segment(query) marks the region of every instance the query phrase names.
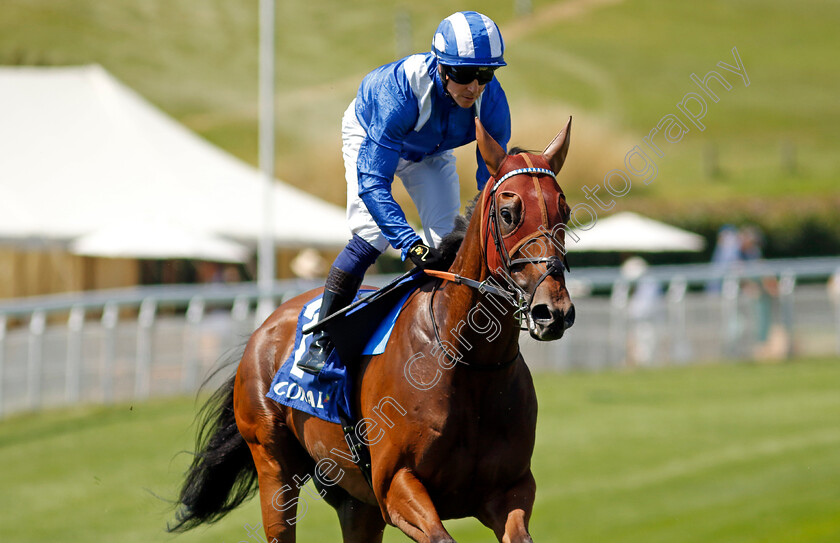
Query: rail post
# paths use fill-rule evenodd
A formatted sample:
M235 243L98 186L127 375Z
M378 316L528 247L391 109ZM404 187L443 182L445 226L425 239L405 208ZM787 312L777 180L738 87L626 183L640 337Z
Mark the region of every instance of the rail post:
M739 279L732 275L728 275L723 279L721 294L721 319L723 343L722 341L723 350L721 353L722 357L729 358L735 358L738 354L738 350L739 340L742 335L742 324L739 317L739 308L738 308L740 288Z
M229 345L235 345L238 337L243 334L250 335L253 329L248 321L250 306L250 297L246 295L240 295L235 298L231 307L231 325L230 330Z
M85 308L79 305L71 307L67 323L67 353L65 373L65 400L69 406L76 403L80 400L80 378L83 344L82 336L85 316Z
M135 397L139 399L145 399L149 397L150 391L151 368L152 356L153 328L156 316L157 304L156 299L148 298L142 301L138 315L137 347L135 371Z
M689 359L690 355L690 347L687 337L686 308L686 302L687 282L684 276L678 275L671 280L667 291L668 312L671 342L671 359L676 362L683 362Z
M40 392L43 357L43 337L46 326L46 313L42 310L35 310L31 315L29 329L29 345L27 371L27 405L29 409L34 410L40 406L41 397Z
M119 318L119 308L117 304L113 302L107 302L104 307L101 322L104 334L103 339L103 353L100 370L101 375L102 397L104 403L111 403L113 400L113 379L115 370L116 362L117 338L116 337Z
M627 361L627 309L629 298L630 286L628 282L622 279L618 279L613 284L611 292L610 303L612 310L610 314L610 357L614 363L620 365Z
M793 354L794 336L794 294L796 283L796 275L789 270L782 273L780 277L779 284L780 312L782 326L785 330L787 337L786 358L791 358Z
M201 296L195 296L190 301L186 313L186 321L187 325L185 333L182 381L182 388L184 392L189 392L193 390L197 379L201 353L200 328L204 315L206 306L205 301Z

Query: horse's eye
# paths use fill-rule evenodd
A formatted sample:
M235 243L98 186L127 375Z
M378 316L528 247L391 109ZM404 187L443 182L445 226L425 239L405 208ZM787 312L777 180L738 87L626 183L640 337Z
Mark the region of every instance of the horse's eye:
M559 202L558 200L560 214L564 222L567 222L570 218L570 208L567 203L563 195L559 195Z
M509 210L505 209L500 210L500 214L505 223L510 224L512 223L512 216Z

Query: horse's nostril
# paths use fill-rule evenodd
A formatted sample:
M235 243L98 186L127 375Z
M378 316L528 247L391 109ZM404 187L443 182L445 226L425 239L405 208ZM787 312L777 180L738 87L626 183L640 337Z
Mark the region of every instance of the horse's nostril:
M575 308L573 304L566 313L564 320L565 327L568 328L574 324L575 320Z
M532 318L536 321L550 321L554 319L550 310L546 304L540 304L533 307L531 312Z

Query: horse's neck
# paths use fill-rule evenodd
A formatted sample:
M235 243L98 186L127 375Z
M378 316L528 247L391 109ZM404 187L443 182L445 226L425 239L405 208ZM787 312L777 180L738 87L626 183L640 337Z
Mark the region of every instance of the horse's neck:
M519 325L514 315L514 307L510 302L498 296L493 296L470 287L448 283L442 290L441 300L436 303L440 314L445 316L440 325L442 338L451 342L467 362L474 364L500 364L511 360L518 352ZM482 281L488 278L489 274L480 247L481 206L477 206L473 214L467 232L450 270L461 276Z

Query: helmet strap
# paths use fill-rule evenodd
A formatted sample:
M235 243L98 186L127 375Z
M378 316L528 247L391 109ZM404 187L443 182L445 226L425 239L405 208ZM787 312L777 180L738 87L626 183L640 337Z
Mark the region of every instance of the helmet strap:
M449 98L454 102L454 97L453 99L448 90L448 82L450 81L447 73L447 69L446 65L438 64L439 73L442 83L444 91L445 96Z

